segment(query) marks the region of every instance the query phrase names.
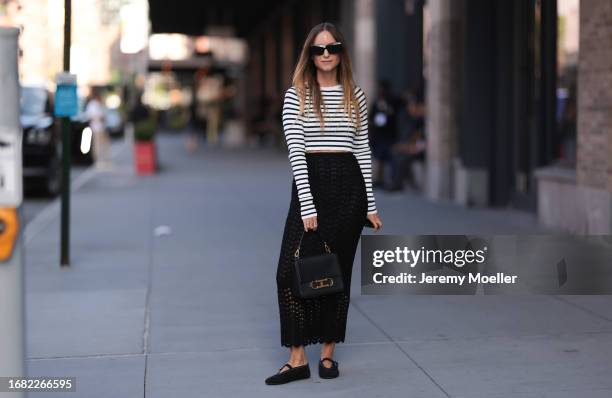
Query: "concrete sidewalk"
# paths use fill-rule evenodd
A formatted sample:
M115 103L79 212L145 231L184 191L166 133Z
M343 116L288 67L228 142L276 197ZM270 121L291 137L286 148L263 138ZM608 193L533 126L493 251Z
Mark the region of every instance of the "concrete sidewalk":
M280 346L275 274L284 223L290 200L291 175L286 154L268 150L226 150L202 148L192 157L185 152L183 135L160 135L158 148L163 170L153 177L138 177L133 174L131 148L127 145L116 153L117 170L92 173L79 184L72 197L72 265L68 270L59 268L59 209L57 205L29 224L26 231L27 339L29 376L77 376L77 393L48 393L54 397L304 397L520 397L612 397L612 299L608 296L359 296L359 259L356 255L346 343L337 345L336 358L340 363L341 377L329 381L317 378L318 346L307 346L312 378L279 386L266 386L263 381L287 360L287 349ZM456 234L533 233L539 231L532 215L510 211L472 210L450 204L432 203L413 195L376 193L385 234Z

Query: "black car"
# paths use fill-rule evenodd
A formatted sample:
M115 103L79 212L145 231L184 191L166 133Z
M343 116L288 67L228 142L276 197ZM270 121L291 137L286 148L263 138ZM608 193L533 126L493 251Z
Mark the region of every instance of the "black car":
M78 107L79 107L77 115L71 117L71 147L72 163L89 165L93 163L93 138L91 129L89 127L89 121L87 116L85 113L85 105L86 101L83 97L79 96L78 101Z
M49 195L54 196L58 194L61 188L61 141L54 126L54 119L52 115L51 95L44 86L35 86L21 86L20 106L21 110L20 119L23 132L22 148L23 154L23 181L24 189L41 188Z

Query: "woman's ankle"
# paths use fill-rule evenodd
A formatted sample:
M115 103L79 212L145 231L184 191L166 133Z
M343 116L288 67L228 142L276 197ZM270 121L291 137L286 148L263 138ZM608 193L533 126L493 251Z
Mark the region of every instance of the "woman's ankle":
M307 360L304 356L303 358L299 358L295 359L294 358L290 358L288 362L293 366L299 366L303 365L307 363Z
M292 349L290 353L289 363L293 366L299 366L305 364L307 361L307 359L305 350L302 346L301 349Z
M322 347L320 355L320 359L326 358L333 358L334 350L335 346L335 342L330 342L332 343L323 343L323 347Z

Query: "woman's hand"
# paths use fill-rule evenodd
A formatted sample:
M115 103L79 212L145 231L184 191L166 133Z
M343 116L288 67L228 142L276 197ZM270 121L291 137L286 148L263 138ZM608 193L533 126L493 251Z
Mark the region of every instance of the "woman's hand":
M381 221L379 216L378 213L373 213L375 214L369 214L367 215L367 219L371 221L374 226L374 229L377 231L382 228L382 221Z
M302 219L304 223L304 230L307 231L312 230L316 230L318 225L317 224L317 216L315 215L316 216L307 217Z

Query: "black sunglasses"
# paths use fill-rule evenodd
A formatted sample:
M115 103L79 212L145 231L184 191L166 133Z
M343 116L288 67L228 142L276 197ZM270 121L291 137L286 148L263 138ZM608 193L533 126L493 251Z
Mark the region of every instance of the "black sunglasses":
M323 55L326 48L328 50L329 54L337 54L342 52L343 48L343 46L341 42L331 43L333 44L323 45L311 45L310 48L310 54L313 55Z

